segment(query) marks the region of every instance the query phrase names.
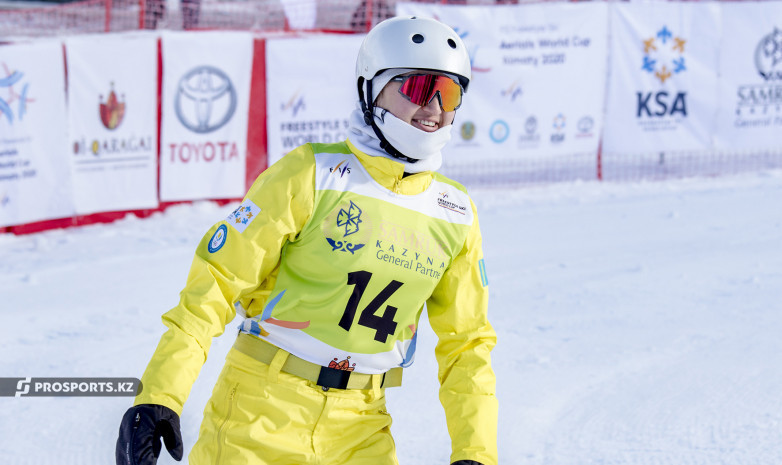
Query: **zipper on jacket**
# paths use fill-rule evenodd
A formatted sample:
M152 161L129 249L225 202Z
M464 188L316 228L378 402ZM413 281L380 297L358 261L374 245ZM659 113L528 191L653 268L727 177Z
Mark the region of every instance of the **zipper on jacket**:
M235 385L230 392L228 396L228 407L225 418L223 420L218 430L217 437L217 448L215 460L215 465L219 465L221 457L223 442L223 434L225 427L231 416L234 404L235 395L238 385Z
M140 416L140 412L137 412L134 421L133 431L132 432L129 443L126 446L126 455L128 456L129 464L132 465L136 465L137 463L134 456L132 448L135 441L135 437L141 420Z

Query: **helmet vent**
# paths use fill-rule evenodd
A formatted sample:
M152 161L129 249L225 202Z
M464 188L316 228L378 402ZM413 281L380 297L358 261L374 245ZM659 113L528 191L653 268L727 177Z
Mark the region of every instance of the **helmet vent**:
M453 49L456 49L456 43L453 39L449 38L447 41L448 45Z
M414 43L419 44L423 42L424 40L424 36L420 34L416 34L412 36L412 40Z

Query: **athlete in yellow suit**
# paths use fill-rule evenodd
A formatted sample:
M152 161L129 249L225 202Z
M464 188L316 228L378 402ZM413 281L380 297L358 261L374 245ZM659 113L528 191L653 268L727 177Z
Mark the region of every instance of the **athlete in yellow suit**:
M357 62L358 107L352 115L349 139L337 144L306 144L288 154L260 175L237 210L211 228L199 245L179 305L162 316L167 330L142 377L143 390L122 420L116 453L118 464L154 464L160 451L160 436L176 460L183 456L178 416L208 352L212 338L221 334L238 311L246 317L206 408L198 440L188 457L191 464L397 464L395 446L389 430L391 419L385 409L384 389L401 384L401 371L413 361L419 319L424 307L438 339L436 355L439 366L440 394L452 443L451 462L461 465L496 465L497 402L490 353L497 339L487 317L488 291L476 208L462 186L435 172L441 165L441 150L449 139L454 115L471 80L469 58L461 39L448 27L432 19L399 17L382 22L365 37Z

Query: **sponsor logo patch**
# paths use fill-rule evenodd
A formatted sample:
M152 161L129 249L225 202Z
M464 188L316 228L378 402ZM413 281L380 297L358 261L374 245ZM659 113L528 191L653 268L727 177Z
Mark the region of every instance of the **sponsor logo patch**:
M448 194L444 192L438 193L437 203L439 207L464 215L467 209L465 206L448 200Z
M225 243L227 238L227 227L223 224L218 227L218 228L213 235L208 244L208 250L210 253L214 253L221 249Z
M259 207L250 200L246 200L226 218L226 221L239 232L242 233L255 219L259 215L261 211L260 207Z

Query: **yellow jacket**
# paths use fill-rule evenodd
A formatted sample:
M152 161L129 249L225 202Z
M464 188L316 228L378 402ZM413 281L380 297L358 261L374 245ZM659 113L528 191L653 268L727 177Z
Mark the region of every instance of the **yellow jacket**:
M285 245L296 240L312 215L315 201L314 179L316 174L315 149L307 143L291 152L260 175L248 192L243 204L262 205L261 214L254 219L251 241L241 236L242 232L219 222L206 233L198 247L178 305L163 315L163 322L169 329L163 336L142 378L143 391L135 398L135 405L147 403L165 405L181 415L184 404L206 358L213 337L219 336L241 307L249 318L261 314L277 279ZM429 321L439 339L435 353L439 365L440 395L452 441L452 460L473 460L489 465L498 463L496 445L498 404L495 395L495 377L491 368L490 353L496 342L496 335L487 318L488 291L483 262L480 231L474 204L470 201L473 219L461 250L453 258L426 302ZM402 164L389 159L365 155L348 142L318 146L316 150L353 154L376 182L393 193L410 196L424 192L435 178L453 183L437 173L427 172L404 176ZM230 254L212 253L225 243L231 243Z

